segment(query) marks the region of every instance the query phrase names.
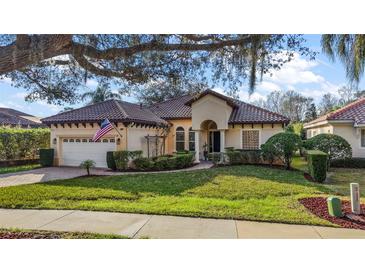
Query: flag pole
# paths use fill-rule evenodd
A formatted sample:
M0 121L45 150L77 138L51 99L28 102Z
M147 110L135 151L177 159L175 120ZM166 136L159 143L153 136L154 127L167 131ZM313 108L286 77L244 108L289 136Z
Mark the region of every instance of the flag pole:
M114 123L111 123L113 127L117 132L120 137L123 138L122 135L118 129L117 126L114 125ZM118 123L117 124L118 126Z

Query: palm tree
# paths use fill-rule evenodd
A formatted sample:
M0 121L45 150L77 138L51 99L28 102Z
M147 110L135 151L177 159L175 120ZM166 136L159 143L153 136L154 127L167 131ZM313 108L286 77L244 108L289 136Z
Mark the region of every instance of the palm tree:
M90 101L87 103L88 105L112 99L121 99L122 97L120 94L112 92L110 88L110 85L106 83L102 84L98 84L98 85L94 91L87 92L83 94L81 98L83 101L89 99L90 97Z
M365 35L345 34L339 35L327 34L322 36L321 43L323 52L333 60L338 57L345 67L346 71L347 78L353 83L358 83L363 75L365 67Z

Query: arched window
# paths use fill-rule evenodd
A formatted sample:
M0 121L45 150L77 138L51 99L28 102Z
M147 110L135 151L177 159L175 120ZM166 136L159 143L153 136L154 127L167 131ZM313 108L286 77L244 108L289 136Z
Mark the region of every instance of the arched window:
M184 151L185 149L185 137L184 128L182 127L178 127L176 130L176 151Z
M193 129L190 126L189 131L189 151L195 151L195 132L191 130Z

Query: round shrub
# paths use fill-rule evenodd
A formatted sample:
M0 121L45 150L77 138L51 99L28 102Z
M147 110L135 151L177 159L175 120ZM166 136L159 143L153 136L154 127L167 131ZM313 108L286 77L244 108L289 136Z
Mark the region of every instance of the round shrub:
M340 136L332 134L319 134L307 140L304 145L305 149L310 150L320 150L328 155L329 163L330 165L331 160L338 159L344 159L351 158L352 154L352 150L350 145L345 139Z
M267 155L269 154L273 157L279 158L285 165L287 169L290 169L290 165L294 154L300 148L302 144L301 138L296 134L287 132L282 132L284 133L279 133L274 135L268 139L266 143L261 146L262 153Z

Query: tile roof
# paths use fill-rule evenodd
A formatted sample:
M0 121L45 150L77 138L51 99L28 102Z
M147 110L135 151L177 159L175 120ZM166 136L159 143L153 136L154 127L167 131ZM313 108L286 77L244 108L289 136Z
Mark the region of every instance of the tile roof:
M237 123L289 123L289 119L286 117L259 107L228 97L212 90L207 90L197 95L187 95L175 98L155 105L150 108L157 115L163 119L172 120L174 119L191 118L191 104L197 100L208 94L211 94L228 102L233 108L229 121L230 124Z
M158 116L163 119L176 119L191 118L191 107L185 104L192 99L192 95L186 95L171 99L161 103L155 104L149 108L152 111Z
M305 126L309 126L319 122L326 121L330 121L349 120L355 123L356 124L364 124L365 122L365 98L361 98L361 99L355 101L337 110L322 116L305 124Z
M65 123L100 122L104 119L108 119L112 122L132 122L153 125L159 126L160 125L167 125L167 122L156 115L150 110L139 105L123 101L115 100L109 100L66 112L42 119L42 122L46 124L59 123Z
M41 121L37 122L37 118L34 116L13 109L7 108L0 108L0 125L20 126L23 127L37 127L42 126L40 122Z
M58 123L87 122L99 122L106 118L113 122L132 122L156 125L167 125L166 120L183 119L191 119L191 103L205 95L211 94L224 100L231 105L233 109L229 120L229 124L240 123L288 123L289 119L281 115L261 108L226 96L210 90L198 95L185 95L156 104L148 108L144 107L142 109L139 105L117 100L110 100L62 113L46 118L41 121L46 124Z

